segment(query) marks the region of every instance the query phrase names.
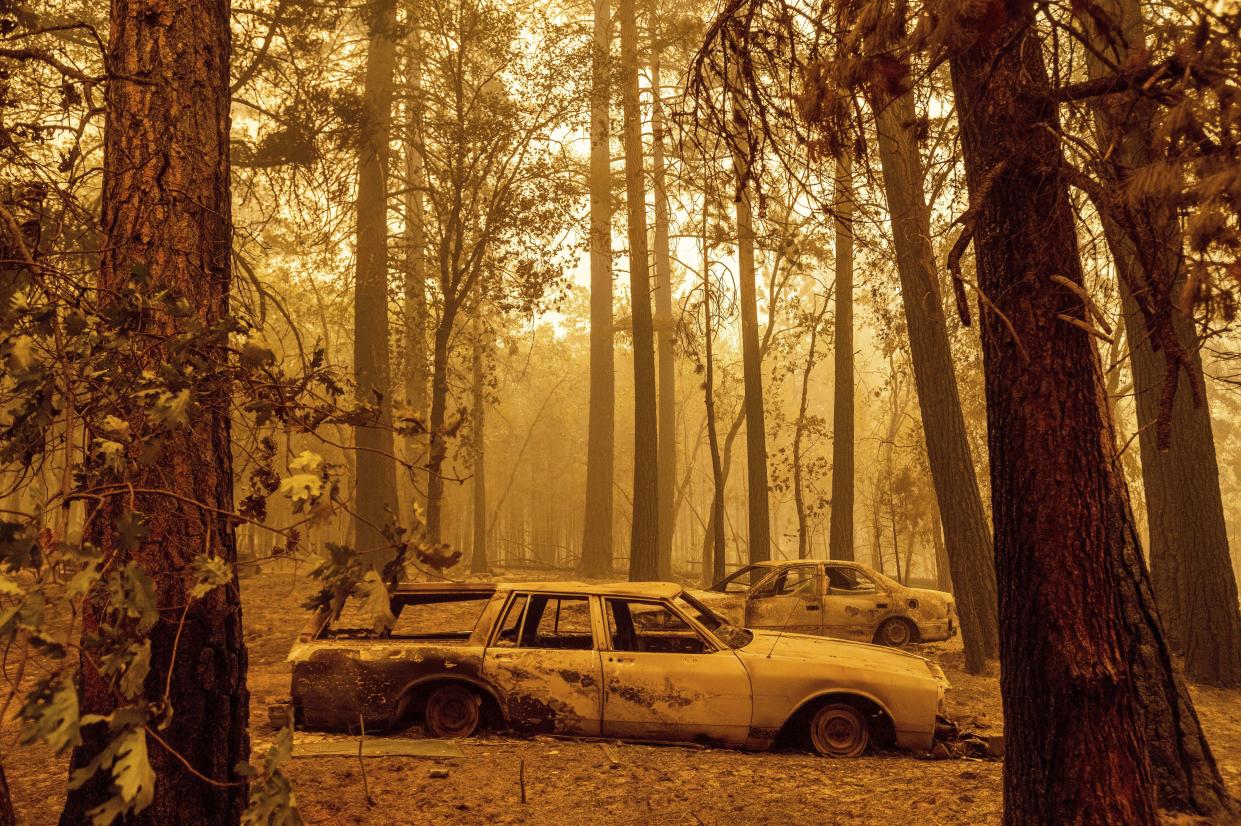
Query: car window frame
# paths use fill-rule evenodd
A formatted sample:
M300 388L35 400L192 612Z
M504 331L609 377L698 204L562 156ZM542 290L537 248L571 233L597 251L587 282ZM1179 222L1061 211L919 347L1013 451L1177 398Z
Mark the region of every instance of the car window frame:
M873 595L888 595L889 590L884 583L872 576L866 571L858 567L850 565L837 563L826 563L823 567L823 575L826 588L826 595L856 596L861 597ZM831 584L830 577L827 572L829 566L852 571L856 577L864 577L874 585L873 591L834 590Z
M723 644L711 631L681 610L669 599L661 597L641 597L616 594L617 595L599 595L600 619L602 636L607 648L599 650L623 653L642 653L661 654L677 652L631 652L613 647L606 614L608 609L605 603L609 600L632 601L651 603L657 603L678 617L704 640L709 650L703 652L703 656L724 651L730 652L734 650ZM681 654L681 656L698 656Z
M609 641L605 626L601 629L600 606L597 595L554 591L534 591L524 590L511 592L506 600L488 636L485 647L489 649L494 648L510 651L602 651L601 640ZM538 647L508 646L497 644L512 603L523 597L527 598L522 610L518 626L519 630L518 641L522 639L527 614L535 597L543 597L548 600L559 599L586 600L588 607L592 640L592 646L588 649L569 649Z

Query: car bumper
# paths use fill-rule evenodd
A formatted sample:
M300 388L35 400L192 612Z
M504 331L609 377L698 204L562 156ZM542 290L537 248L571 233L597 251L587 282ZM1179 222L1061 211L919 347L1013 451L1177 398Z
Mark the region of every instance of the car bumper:
M923 622L918 624L920 640L926 642L944 641L956 636L958 632L957 626L953 619L947 618L939 621Z

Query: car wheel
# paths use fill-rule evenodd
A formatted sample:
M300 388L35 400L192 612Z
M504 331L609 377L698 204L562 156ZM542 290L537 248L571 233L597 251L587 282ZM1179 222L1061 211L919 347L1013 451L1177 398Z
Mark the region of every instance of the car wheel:
M899 648L903 648L911 642L913 634L909 623L902 619L893 618L885 621L879 628L876 634L876 641L883 645Z
M816 710L810 719L810 734L811 742L816 752L824 756L847 758L858 757L866 750L870 739L869 726L863 714L853 706L845 704L828 704Z
M445 685L437 688L432 692L427 701L425 714L426 728L431 735L438 738L463 738L472 735L477 729L480 719L480 699L477 694L464 686L456 685Z

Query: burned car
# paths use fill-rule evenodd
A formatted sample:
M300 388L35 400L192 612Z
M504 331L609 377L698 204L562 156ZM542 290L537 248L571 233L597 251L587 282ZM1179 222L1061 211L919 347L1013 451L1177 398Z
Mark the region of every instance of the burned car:
M866 566L854 562L806 559L764 562L744 567L704 591L691 592L703 603L735 625L756 629L781 629L794 632L870 642L900 648L912 642L944 641L958 634L958 619L953 595L943 592L906 586Z
M338 617L316 616L291 649L291 705L295 723L303 728L352 731L399 730L420 722L432 737L467 737L483 725L552 734L699 743L764 751L779 740L801 739L824 755L857 756L873 741L910 749L930 748L948 684L940 667L922 658L887 648L797 634L735 628L677 585L666 583L593 584L541 582L488 584L419 583L400 586L391 596L395 624L382 635Z

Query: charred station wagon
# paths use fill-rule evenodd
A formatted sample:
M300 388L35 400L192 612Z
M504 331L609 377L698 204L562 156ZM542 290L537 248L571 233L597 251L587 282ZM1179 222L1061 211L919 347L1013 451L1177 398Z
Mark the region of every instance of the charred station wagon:
M678 585L665 583L594 584L542 582L525 584L416 583L402 586L393 594L394 627L382 636L329 615L317 614L292 648L291 704L297 725L324 730L392 730L421 722L430 736L467 737L482 724L551 734L702 743L763 751L782 737L803 738L820 754L858 756L875 740L914 750L930 748L948 684L940 667L920 657L888 648L792 633L742 629L730 625Z

